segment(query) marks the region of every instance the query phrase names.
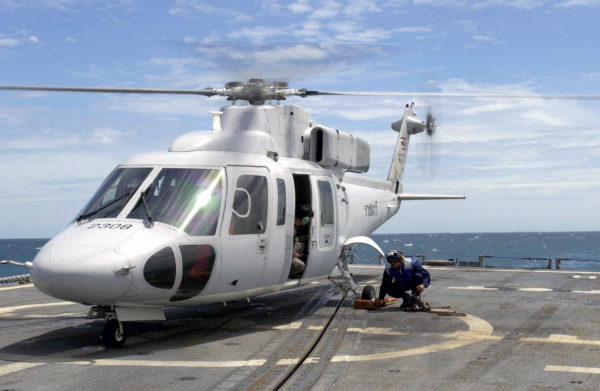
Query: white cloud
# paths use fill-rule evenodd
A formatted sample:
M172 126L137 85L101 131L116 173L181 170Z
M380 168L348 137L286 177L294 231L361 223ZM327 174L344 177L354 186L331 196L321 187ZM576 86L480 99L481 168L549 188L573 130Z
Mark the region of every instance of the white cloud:
M135 0L87 0L83 1L77 0L0 0L0 11L14 12L22 10L34 9L38 9L42 8L66 12L72 12L77 11L78 7L82 7L103 10L121 8L128 9L135 5Z
M120 96L111 98L106 104L106 109L113 111L121 111L145 115L174 117L179 116L206 117L208 111L199 110L198 99L205 99L201 97L189 96L185 97L175 96L163 96L157 97L138 96L132 97ZM117 138L112 133L108 133L109 140L114 140ZM215 100L215 104L223 104Z
M14 47L19 45L20 43L21 42L17 39L8 37L2 34L0 34L0 46L9 47Z
M128 133L109 128L96 128L89 133L81 132L77 133L73 132L57 130L46 130L35 134L20 138L3 140L0 144L0 150L9 151L42 151L71 149L75 147L91 147L111 145L116 145L121 141L128 136Z
M70 43L76 43L78 42L76 38L70 36L65 39L65 42Z
M343 13L351 17L360 17L365 16L366 13L377 13L382 12L382 9L378 6L376 1L370 0L350 0L344 8Z
M397 28L393 30L394 32L405 33L426 33L431 32L434 30L430 27L422 26L407 26L403 27Z
M282 47L266 50L260 50L253 53L253 57L256 61L267 62L274 62L291 61L302 60L306 61L321 60L328 57L329 53L323 49L315 46L300 44L289 47Z
M474 3L472 7L476 9L479 8L483 8L493 6L503 6L520 9L531 10L542 6L546 3L542 0L487 0Z
M0 121L4 124L18 125L18 124L22 123L22 120L20 116L16 115L17 111L17 109L12 109L0 107Z
M504 44L506 43L496 38L495 34L491 32L486 32L481 34L476 34L472 37L474 41L486 42L496 44Z
M328 28L330 28L336 33L334 38L339 41L367 43L375 42L389 38L392 34L392 31L378 28L365 28L357 22L350 20L346 20L344 21L336 22L328 24Z
M413 0L414 5L422 5L443 6L463 6L467 4L466 1L462 0Z
M90 138L87 142L93 145L97 144L108 145L114 144L120 141L123 137L123 132L110 128L97 128L94 129Z
M234 31L228 34L228 37L235 39L243 39L253 41L261 41L285 34L285 32L282 28L276 27L271 28L267 27L259 26L252 27L245 27Z
M309 39L316 39L324 41L322 31L323 25L318 21L313 20L309 20L303 22L300 28L294 28L291 33L292 35Z
M311 12L312 8L309 4L308 0L299 0L287 6L287 8L291 10L293 13L297 14L302 13L306 13Z
M39 43L40 41L37 36L33 35L26 36L24 32L19 33L19 38L11 37L5 35L0 32L0 47L4 46L5 47L15 47L23 44L24 43Z
M219 7L209 3L208 1L198 0L177 0L176 5L168 9L170 15L182 17L188 17L196 13L226 16L230 22L250 22L253 18L250 14L243 12L236 11L233 7Z
M571 0L562 2L556 4L556 7L568 8L573 7L595 7L600 6L600 0Z
M391 37L392 33L388 30L376 28L374 29L368 29L356 32L352 35L337 35L336 37L341 40L353 41L354 42L374 43Z
M339 14L343 5L333 0L326 0L321 3L320 7L314 9L310 17L318 19L327 19L335 17Z

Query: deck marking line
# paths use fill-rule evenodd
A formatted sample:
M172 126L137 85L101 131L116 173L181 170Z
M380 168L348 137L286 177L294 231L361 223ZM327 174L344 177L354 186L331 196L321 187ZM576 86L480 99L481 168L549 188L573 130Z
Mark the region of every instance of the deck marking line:
M37 366L42 365L42 363L17 362L9 364L2 366L0 366L0 376L8 375L8 374L16 372Z
M300 359L298 358L294 358L296 359L281 359L277 361L275 365L282 366L294 365L297 364Z
M20 310L39 308L55 306L74 305L78 303L68 302L63 301L61 302L56 302L37 304L24 305L9 307L0 307L0 314L12 313L12 312Z
M301 327L302 323L302 321L296 321L291 323L278 326L272 327L272 329L281 330L299 329Z
M421 347L382 353L362 355L345 355L333 356L330 361L333 362L351 362L368 361L406 357L422 354L433 353L462 347L477 342L487 340L500 340L504 338L503 336L493 336L493 326L486 321L475 316L467 314L466 316L457 318L466 323L469 327L469 331L458 331L446 336L453 339L446 342L437 343Z
M262 359L227 361L158 361L136 360L99 359L98 360L88 361L73 361L63 362L64 364L77 365L110 366L125 366L148 367L184 367L207 368L228 368L261 366L268 360Z
M561 343L583 345L591 345L600 346L600 340L580 340L577 336L556 334L551 334L548 338L525 337L518 339L523 342L530 342L553 343Z
M9 290L25 288L33 287L34 285L30 283L26 284L22 284L14 286L1 287L0 290L0 291L5 290Z
M463 287L451 286L446 289L450 289L469 290L484 290L495 291L499 289L497 288L487 288L483 286L465 286Z
M520 288L517 290L525 292L551 292L554 290L550 288Z
M548 365L543 369L546 371L562 372L581 373L596 374L600 374L600 368L588 367L563 366L553 365Z
M585 291L575 290L571 292L574 293L591 294L600 294L600 290L595 290Z
M391 328L369 327L363 329L356 327L352 328L347 328L345 332L359 332L364 334L379 335L390 335L403 336L408 334L407 332L403 332L395 331Z
M575 279L579 279L582 277L579 275L573 275L572 278Z
M592 275L594 276L589 276L588 278L593 280L598 278L596 277L598 276Z

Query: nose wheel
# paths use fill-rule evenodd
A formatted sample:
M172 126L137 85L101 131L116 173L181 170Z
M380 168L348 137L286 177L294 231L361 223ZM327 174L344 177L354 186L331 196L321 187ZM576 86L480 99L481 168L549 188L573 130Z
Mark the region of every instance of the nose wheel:
M108 348L121 348L125 344L126 338L126 330L122 322L119 321L118 318L111 317L107 319L103 331L102 336L103 344Z

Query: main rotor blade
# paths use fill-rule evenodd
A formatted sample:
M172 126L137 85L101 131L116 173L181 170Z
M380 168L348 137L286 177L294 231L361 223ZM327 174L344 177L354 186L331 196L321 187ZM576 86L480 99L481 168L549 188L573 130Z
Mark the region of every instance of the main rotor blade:
M6 86L0 85L0 90L32 91L79 92L117 93L166 94L178 94L195 95L212 96L218 94L218 90L213 89L193 90L158 89L123 88L87 87L61 87L39 86Z
M62 87L40 86L10 86L0 85L0 90L33 91L78 92L117 93L148 94L166 94L199 95L210 97L215 95L226 96L232 100L247 99L251 92L253 100L257 94L261 101L269 99L283 99L287 96L297 96L304 97L320 95L374 96L426 97L486 98L503 99L532 99L555 100L600 100L600 95L551 94L512 94L490 93L432 92L405 92L383 91L365 91L361 92L351 91L322 91L302 89L274 88L263 89L261 94L250 88L246 92L246 86L237 89L233 88L217 89L209 88L197 90L179 89L120 88L106 87Z
M533 99L556 100L600 100L600 95L585 95L563 94L507 94L475 93L421 92L397 92L375 91L356 92L332 91L322 91L306 90L302 96L329 95L371 96L390 96L413 97L451 97L474 98L489 98L512 99Z

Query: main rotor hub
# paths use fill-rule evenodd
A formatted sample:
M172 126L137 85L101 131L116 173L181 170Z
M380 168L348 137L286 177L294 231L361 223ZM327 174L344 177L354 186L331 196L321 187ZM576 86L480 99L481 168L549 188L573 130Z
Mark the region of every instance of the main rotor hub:
M245 100L254 105L262 105L267 100L285 100L288 95L299 95L299 90L289 89L287 82L278 81L272 82L266 82L262 79L251 79L247 82L241 82L239 81L229 82L225 85L225 89L216 94L226 96L229 101Z

